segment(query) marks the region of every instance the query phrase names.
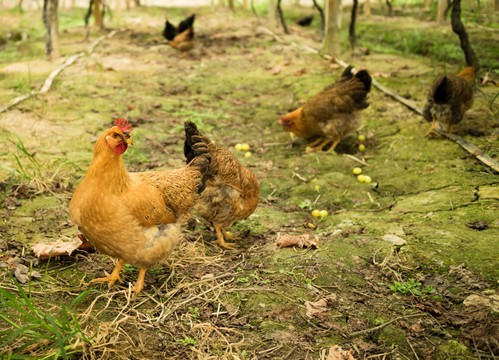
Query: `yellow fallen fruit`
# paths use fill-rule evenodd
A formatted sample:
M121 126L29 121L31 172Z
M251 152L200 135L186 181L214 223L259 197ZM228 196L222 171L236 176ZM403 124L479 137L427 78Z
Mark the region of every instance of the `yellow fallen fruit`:
M365 182L365 175L358 175L357 177L358 181L362 183L363 182Z
M309 223L307 224L309 228L314 229L317 227L313 224L311 223Z
M358 138L359 141L364 141L365 140L365 136L363 135L359 135Z
M242 144L239 143L235 145L235 149L240 151L241 149L242 151Z
M366 150L364 149L366 149L364 144L360 144L358 147L359 151L363 151L362 152Z
M289 134L291 139L293 139L295 136L295 134L291 132Z
M246 144L241 144L241 150L246 151L248 151L250 148L249 144L248 144L244 143Z
M252 155L252 153L248 151L248 152L245 153L244 157L246 158L250 158Z
M328 215L328 211L326 210L321 210L320 212L320 216L322 217L326 217Z
M353 170L353 174L356 175L358 175L362 173L362 169L359 167L355 167Z
M364 182L367 183L371 183L372 181L371 177L367 175L365 175L364 178Z
M321 186L317 185L315 186L315 190L319 192L320 191L320 187Z
M313 215L311 216L318 217L320 216L320 210L316 210L318 209L314 210L313 210L311 214Z

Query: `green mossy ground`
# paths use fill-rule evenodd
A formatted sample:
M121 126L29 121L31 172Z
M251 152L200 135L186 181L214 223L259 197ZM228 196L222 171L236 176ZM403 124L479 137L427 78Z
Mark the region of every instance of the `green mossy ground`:
M111 260L103 255L81 253L74 257L40 262L34 269L42 272L42 279L30 282L35 301L48 310L69 302L89 287L95 288L76 310L80 315L89 310L96 323L81 320L85 331L101 334L80 353L97 358L162 358L315 359L334 345L355 349L355 358L386 354L393 358L471 358L497 351L498 315L485 308L463 306L463 300L472 293L496 292L499 273L498 175L449 140L423 138L429 125L417 115L373 88L361 130L341 142L335 154L304 154L306 142L283 132L278 119L340 76L342 70L319 57L273 39L260 29L267 24L248 14L196 9L196 47L188 59L181 58L160 36L165 17L177 20L192 10L141 8L114 17L108 27L128 29L101 43L92 54L63 71L47 95L27 100L0 116L0 180L4 180L0 226L0 238L21 254L30 253L29 244L71 238L77 233L67 214L68 201L90 162L95 138L119 116L130 118L135 145L122 157L131 172L183 166L183 121L193 120L213 141L231 148L242 162L256 173L261 185L261 202L254 214L230 229L244 238L238 251L224 251L214 244L215 237L201 220L186 226L182 244L168 265L147 272L145 294L129 304L123 292L136 278L137 268L126 267L124 285L109 289L87 283L112 268ZM429 86L436 73L456 73L464 64L452 57L442 57L444 52L419 51L438 30L433 25L420 28L421 42L416 46L411 34L401 40L379 34L400 34L417 21L410 18L395 18L387 23L376 17L359 17L359 45L371 48L370 55L351 57L345 41L343 60L371 72L381 83L423 106ZM57 65L43 60L43 31L39 12L18 13L1 11L0 33L22 28L28 35L26 40L6 43L0 52L0 105L39 86ZM490 83L475 92L475 104L456 131L496 159L499 153L496 88ZM61 51L65 57L84 50L82 21L84 10L61 10ZM318 249L276 249L275 240L286 234L318 237ZM436 292L423 296L395 293L388 286L413 278ZM319 48L317 31L291 26L292 33L285 40ZM308 303L333 293L338 298L322 315L311 318L306 315ZM480 42L478 54L497 78L497 62L492 61L498 42ZM373 179L371 184L359 183L351 170L358 165ZM381 329L352 337L348 334L378 326L395 318L400 319ZM248 158L233 148L236 143L249 143L253 156ZM382 239L387 233L402 238L407 244L397 247ZM457 41L445 25L441 42L451 46ZM497 32L473 27L473 36L488 38ZM311 208L329 211L325 219L312 218ZM366 152L359 152L357 134L366 135ZM484 222L487 228L479 232L469 223ZM6 276L1 282L12 290L12 281ZM281 65L281 72L272 76L271 69ZM297 10L289 10L290 20L298 16ZM14 185L6 186L14 169ZM91 41L102 35L92 29ZM347 154L367 162L369 166L362 165ZM413 44L402 49L399 40ZM100 345L107 342L108 353Z

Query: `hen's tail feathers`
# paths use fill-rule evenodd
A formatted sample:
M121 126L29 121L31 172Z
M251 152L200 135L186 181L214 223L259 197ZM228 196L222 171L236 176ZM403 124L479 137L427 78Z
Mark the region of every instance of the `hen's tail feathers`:
M309 26L313 20L314 16L315 15L309 15L311 16L306 16L296 21L297 24L301 26Z
M350 79L354 76L352 72L353 66L348 66L343 72L340 78L340 80L346 80Z
M178 28L178 32L181 33L188 29L192 27L195 19L195 14L192 14L191 16L185 19L179 23Z
M198 191L200 195L206 186L206 180L210 174L209 173L210 162L212 157L207 146L209 144L209 140L203 136L201 134L193 122L187 121L184 125L186 135L186 139L184 145L184 155L186 156L187 162L191 166L198 166L203 177L202 180L202 184Z
M174 26L167 20L165 26L165 28L163 32L163 36L169 41L172 41L178 33L177 28Z
M355 75L355 77L359 79L364 85L367 93L368 92L369 92L371 88L372 79L368 72L365 70L359 70Z
M448 80L446 76L444 76L437 87L435 89L433 96L434 101L438 104L441 104L446 102L447 101L448 85Z

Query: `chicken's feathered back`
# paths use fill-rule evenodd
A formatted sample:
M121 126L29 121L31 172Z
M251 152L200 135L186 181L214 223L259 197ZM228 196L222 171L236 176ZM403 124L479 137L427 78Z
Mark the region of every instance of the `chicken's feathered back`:
M434 128L436 122L446 125L449 134L452 130L452 126L458 124L463 118L466 111L471 108L473 101L473 82L475 75L474 67L467 67L456 75L440 75L433 81L428 93L427 101L423 109L423 116L428 122L432 122L432 126L425 136L435 135L439 135Z
M194 123L186 121L185 126L186 139L184 147L184 153L188 162L195 155L192 150L193 144L204 142L212 157L207 175L206 188L201 195L197 208L198 214L214 225L220 245L227 248L233 248L233 244L227 243L223 239L227 237L226 230L235 222L246 218L253 213L259 201L259 184L255 175L247 168L241 165L236 157L225 147L215 145L206 137L201 134Z

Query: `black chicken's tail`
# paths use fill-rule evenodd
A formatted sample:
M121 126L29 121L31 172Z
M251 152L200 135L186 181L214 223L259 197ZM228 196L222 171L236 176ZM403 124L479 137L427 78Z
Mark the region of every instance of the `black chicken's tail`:
M210 164L212 156L208 148L209 140L203 136L201 134L194 123L187 120L184 125L186 137L184 145L184 154L187 160L187 164L200 167L200 171L203 176L202 181L202 186L197 190L200 195L206 186L206 180L210 174Z
M188 29L193 27L193 25L195 18L195 14L192 14L191 16L187 18L180 22L177 28L179 34L180 33L181 33Z
M355 77L359 79L364 85L367 93L370 91L371 87L372 79L368 72L365 70L359 70L355 75Z
M163 36L169 41L172 41L178 33L178 29L167 20L165 26L165 28L163 32Z
M343 72L340 78L341 81L349 80L350 79L354 76L352 72L353 66L348 66Z

